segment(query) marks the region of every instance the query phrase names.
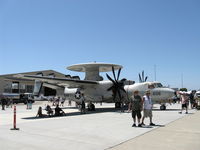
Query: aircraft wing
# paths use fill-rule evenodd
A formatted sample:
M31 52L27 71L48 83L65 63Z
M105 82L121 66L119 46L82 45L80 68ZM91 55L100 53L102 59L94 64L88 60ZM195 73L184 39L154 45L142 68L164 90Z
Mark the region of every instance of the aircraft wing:
M14 75L14 77L19 78L33 80L41 81L42 82L51 84L59 86L67 87L84 88L86 86L93 86L98 84L98 82L97 81L85 80L70 79L66 78L61 78L45 76L32 75L18 74L16 75Z

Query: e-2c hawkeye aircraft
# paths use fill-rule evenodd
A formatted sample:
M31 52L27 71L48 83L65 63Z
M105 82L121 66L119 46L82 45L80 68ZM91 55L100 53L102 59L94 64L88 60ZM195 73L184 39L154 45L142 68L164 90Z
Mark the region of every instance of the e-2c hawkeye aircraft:
M134 81L125 79L119 79L122 67L121 65L112 64L104 63L99 63L93 62L95 63L89 63L73 65L66 68L72 71L85 72L85 79L80 81L80 78L73 78L69 75L65 78L60 78L47 76L37 75L29 75L21 74L15 75L15 77L28 79L35 80L34 91L33 95L39 95L42 86L50 87L54 89L58 89L63 91L63 95L69 100L73 101L80 102L81 94L84 93L85 101L87 102L96 103L98 102L115 103L115 107L120 107L122 103L129 103L130 98L133 94L133 91L138 90L141 96L145 93L146 90L150 90L153 102L160 102L164 100L167 100L174 96L174 90L162 86L162 84L158 82L149 82L135 83ZM100 72L108 72L112 71L114 79L107 74L106 75L109 80L103 80L103 76L100 76ZM164 103L161 108L165 110ZM117 74L115 74L115 70L119 70ZM94 109L96 107L92 104Z

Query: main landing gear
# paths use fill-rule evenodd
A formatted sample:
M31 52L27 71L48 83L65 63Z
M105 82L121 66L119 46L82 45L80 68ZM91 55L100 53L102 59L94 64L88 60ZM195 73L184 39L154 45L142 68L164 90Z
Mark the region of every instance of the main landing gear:
M115 102L115 108L121 108L121 102Z
M161 110L166 110L166 105L165 104L161 104L160 109Z

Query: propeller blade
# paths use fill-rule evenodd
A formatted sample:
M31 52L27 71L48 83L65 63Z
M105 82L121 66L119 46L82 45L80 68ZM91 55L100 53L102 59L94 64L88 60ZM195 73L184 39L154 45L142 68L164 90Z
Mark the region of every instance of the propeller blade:
M122 87L120 85L119 89L126 93L126 90Z
M117 80L119 80L119 78L121 71L121 67L118 72Z
M139 82L142 82L141 76L139 72Z
M142 80L144 83L144 71L142 71Z
M122 97L120 91L121 90L116 91L118 92L120 103L122 101Z
M111 81L112 81L115 86L116 82L106 73L107 78Z
M148 76L146 76L145 81L146 82L148 78Z
M117 81L114 69L113 65L112 67L112 70L115 81Z

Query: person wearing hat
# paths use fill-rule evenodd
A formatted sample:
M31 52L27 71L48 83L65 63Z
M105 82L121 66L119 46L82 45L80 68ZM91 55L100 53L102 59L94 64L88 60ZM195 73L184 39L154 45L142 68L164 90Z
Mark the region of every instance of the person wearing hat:
M139 96L139 91L135 90L137 91L134 91L132 96L131 97L131 101L129 105L129 110L133 110L132 111L133 124L132 127L136 127L136 115L137 117L138 123L138 127L142 127L141 123L140 122L142 115L141 116L142 107L142 103L143 105L142 100L142 99L140 95Z
M152 108L153 106L150 94L150 92L151 91L147 90L145 95L143 97L143 109L144 107L143 111L142 124L142 125L146 125L144 123L144 119L147 117L151 118L150 119L150 126L154 126L155 125L152 121Z
M181 98L181 104L182 104L181 108L181 112L178 113L182 113L182 112L185 107L186 111L186 114L188 114L188 110L189 98L187 95L187 93L183 91L180 91L179 94Z

